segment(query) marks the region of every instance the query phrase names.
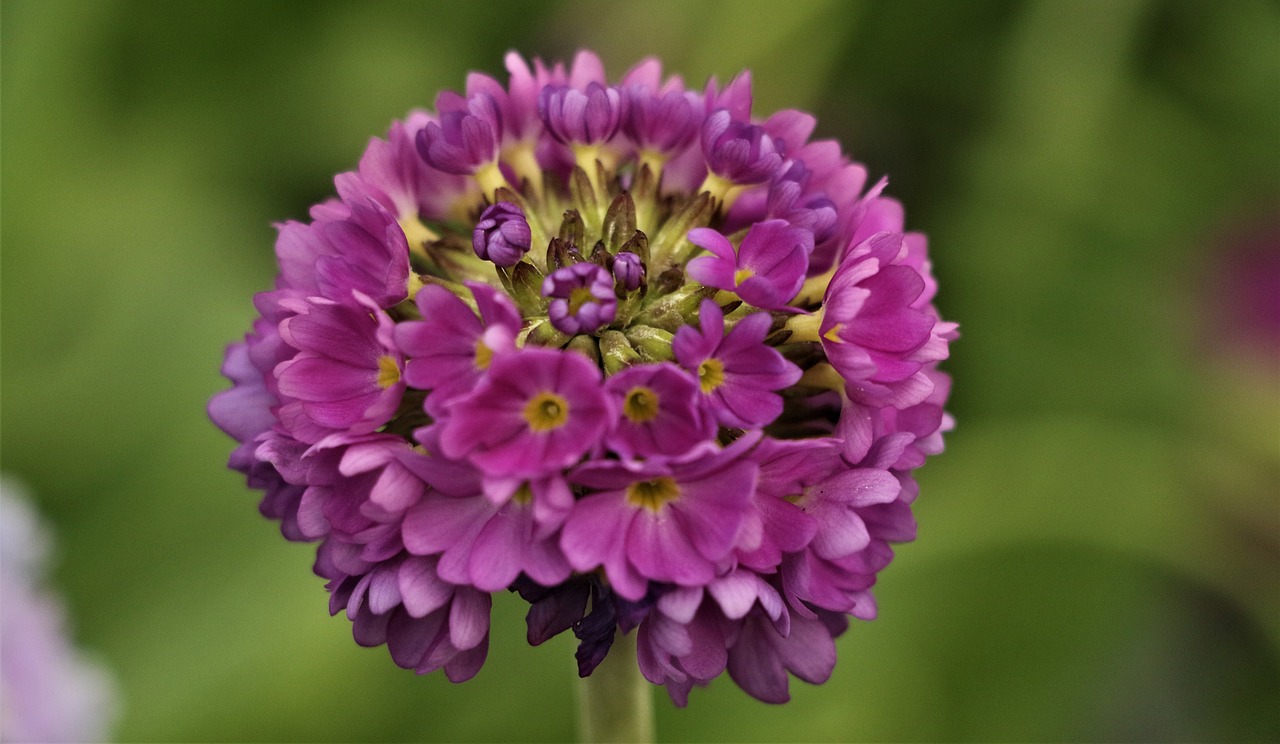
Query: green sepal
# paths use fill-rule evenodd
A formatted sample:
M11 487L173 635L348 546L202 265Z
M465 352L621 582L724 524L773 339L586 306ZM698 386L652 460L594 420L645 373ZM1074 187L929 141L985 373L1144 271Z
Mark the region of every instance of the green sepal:
M572 244L559 238L552 238L548 245L547 258L547 269L549 274L560 268L572 265L581 261L581 255L577 252Z
M644 232L637 230L615 253L628 252L635 253L646 268L646 278L650 264L650 256L649 241L647 236Z
M554 348L562 348L570 341L570 337L559 330L547 319L540 322L532 327L526 336L526 344Z
M682 269L678 267L670 267L663 271L650 283L652 291L656 296L661 296L668 295L684 286L684 273Z
M567 242L572 246L581 248L585 243L585 227L579 212L573 208L564 212L562 220L560 224L558 238L563 241Z
M580 334L573 337L568 344L567 349L583 354L599 367L601 364L601 353L595 338L592 335Z
M511 293L522 311L523 317L529 317L546 314L549 300L541 295L541 289L545 276L532 264L523 261L516 264L511 273Z
M585 171L580 167L575 167L572 173L569 184L571 201L581 216L588 231L594 234L598 233L600 226L600 208L595 191Z
M624 334L615 330L609 330L600 335L599 346L604 368L607 374L613 374L627 367L640 361L640 356L628 341Z
M696 284L690 284L673 293L662 296L644 308L637 318L636 322L668 330L673 332L683 325L695 325L702 302L715 294L717 290Z
M612 265L612 256L605 246L604 241L597 241L588 259L589 261L602 267L607 271L611 271Z
M634 201L628 192L623 191L611 203L606 213L602 228L602 240L610 252L616 253L624 242L630 239L636 233L636 210Z
M671 346L674 336L672 332L666 330L645 325L635 325L624 332L625 337L642 361L653 362L669 361L673 355Z
M714 201L709 193L703 192L688 202L663 225L650 247L655 260L665 266L676 266L682 264L695 247L687 239L687 235L690 230L708 225L715 213Z

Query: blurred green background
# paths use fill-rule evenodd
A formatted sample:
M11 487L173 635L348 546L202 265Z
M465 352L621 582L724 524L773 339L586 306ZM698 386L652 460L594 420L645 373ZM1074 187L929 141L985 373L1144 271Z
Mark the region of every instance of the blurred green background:
M524 645L522 602L498 596L488 665L475 680L459 686L397 669L383 650L357 648L345 618L329 618L309 546L289 544L256 511L256 495L223 466L232 443L204 419L205 400L226 385L217 372L224 346L248 329L252 295L273 281L273 221L303 217L388 123L479 69L498 76L505 50L565 59L583 45L600 51L615 78L643 55L656 54L692 82L754 70L757 114L792 106L816 112L821 136L836 137L907 205L908 226L929 233L944 315L962 324L951 362L957 430L920 475L919 536L880 577L881 618L851 627L832 681L818 688L794 681L788 706L757 704L723 677L678 711L656 692L659 738L669 741L1280 740L1280 328L1251 346L1220 297L1235 279L1280 281L1230 269L1232 247L1271 226L1263 250L1280 251L1280 5L1275 2L938 0L469 3L5 0L0 20L3 352L0 468L26 482L59 534L56 584L65 591L79 640L114 668L124 704L116 735L124 741L555 741L573 737L573 644Z

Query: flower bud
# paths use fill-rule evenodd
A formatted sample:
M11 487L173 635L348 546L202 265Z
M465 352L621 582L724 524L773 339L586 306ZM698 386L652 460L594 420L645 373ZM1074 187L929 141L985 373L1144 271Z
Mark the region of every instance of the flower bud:
M606 87L593 81L583 91L565 86L546 86L539 97L539 113L550 134L557 140L565 144L595 145L608 141L616 134L622 121L623 103L619 90L615 87Z
M697 135L701 112L695 94L680 90L671 90L660 96L643 87L632 87L627 90L628 109L624 127L625 132L637 146L664 155L671 155L682 150L692 142Z
M709 169L716 175L735 184L744 185L763 183L773 177L783 165L783 160L772 139L763 128L733 119L728 111L721 109L708 116L702 127L702 147Z
M639 256L630 252L621 252L616 256L613 266L613 273L619 286L628 291L633 291L640 287L645 277L645 267Z
M472 175L483 165L496 161L502 133L501 116L493 98L485 94L478 94L467 100L467 109L441 112L439 123L431 122L418 133L415 144L419 154L429 165L443 172L459 175Z
M491 261L498 266L511 267L518 263L531 246L531 231L523 211L518 205L503 201L487 207L483 212L473 231L473 249L480 258Z

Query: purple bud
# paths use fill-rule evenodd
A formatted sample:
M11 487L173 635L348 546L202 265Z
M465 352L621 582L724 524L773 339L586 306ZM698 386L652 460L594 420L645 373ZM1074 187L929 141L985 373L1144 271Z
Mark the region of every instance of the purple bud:
M567 334L590 333L612 322L616 318L617 301L615 296L613 279L605 269L594 263L583 262L559 268L545 278L541 293L552 300L549 307L549 316L554 327Z
M636 86L627 90L627 114L624 125L626 134L640 147L665 155L670 155L684 149L697 135L701 114L695 94L679 90L670 91L660 96L653 94L648 88Z
M806 193L811 177L809 169L798 159L787 162L769 186L766 212L769 217L785 219L794 226L810 230L814 235L814 243L819 244L834 235L838 217L835 204L823 191Z
M616 134L621 124L624 107L620 91L615 87L606 87L593 81L583 91L565 86L546 86L541 92L538 103L539 113L549 133L557 140L565 144L579 144L590 145L606 142Z
M763 183L773 177L783 165L783 160L772 139L763 128L733 119L728 110L721 109L708 116L702 126L702 147L709 169L716 175L735 184L744 185Z
M473 233L473 249L480 258L491 261L498 266L509 267L518 263L531 246L531 231L523 211L519 206L509 202L502 201L487 207L482 213Z
M441 113L439 122L428 123L417 135L416 146L419 154L429 165L443 172L459 175L472 175L481 166L496 160L502 133L501 120L497 102L488 94L478 94L467 100L467 111L452 109Z
M786 162L782 170L774 179L769 187L767 202L767 214L774 217L782 217L793 209L806 187L811 176L809 169L799 160L791 160Z
M807 212L808 216L793 219L793 224L809 229L813 232L815 244L820 244L833 236L837 226L838 216L836 204L823 193L806 198L798 211Z
M627 291L632 291L638 288L644 279L646 268L640 257L636 254L628 251L623 251L616 256L613 266L613 273L618 283Z

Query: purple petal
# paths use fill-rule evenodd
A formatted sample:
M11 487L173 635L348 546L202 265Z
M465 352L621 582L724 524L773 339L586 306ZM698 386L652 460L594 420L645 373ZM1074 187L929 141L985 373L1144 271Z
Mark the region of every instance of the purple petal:
M713 566L696 550L687 537L684 525L673 515L654 514L642 508L632 521L626 536L627 554L630 561L639 573L649 579L672 582L683 585L702 585L713 577Z
M440 580L436 574L434 560L407 558L398 570L399 591L406 611L415 618L421 618L444 606L454 594L455 587Z

